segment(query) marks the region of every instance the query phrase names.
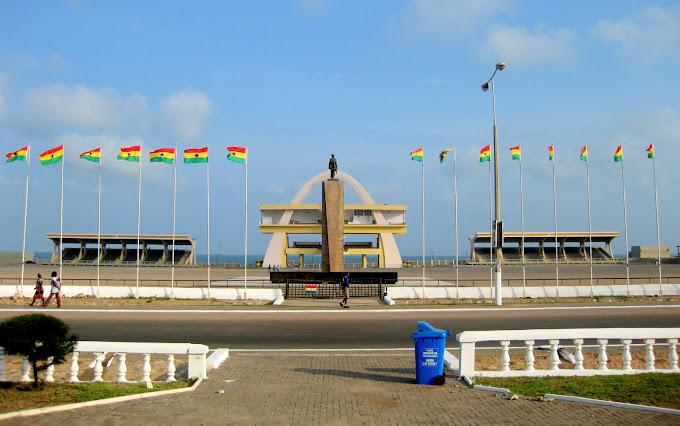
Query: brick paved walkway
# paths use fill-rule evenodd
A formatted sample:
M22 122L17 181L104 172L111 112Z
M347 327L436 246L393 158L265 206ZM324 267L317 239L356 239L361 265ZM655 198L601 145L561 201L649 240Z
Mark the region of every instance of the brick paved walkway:
M523 398L513 401L485 392L472 390L451 379L443 387L412 385L414 375L412 354L372 353L301 354L279 353L275 354L235 353L193 393L96 407L8 422L20 425L134 425L291 424L529 424L680 424L680 418L639 411L615 409L562 402L538 402Z

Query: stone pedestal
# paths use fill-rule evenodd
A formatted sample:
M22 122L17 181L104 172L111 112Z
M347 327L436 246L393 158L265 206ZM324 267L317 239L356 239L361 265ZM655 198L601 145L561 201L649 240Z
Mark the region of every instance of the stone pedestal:
M325 180L322 185L322 253L321 270L324 272L338 272L344 270L344 260L343 256L344 250L344 187L342 182L338 180Z

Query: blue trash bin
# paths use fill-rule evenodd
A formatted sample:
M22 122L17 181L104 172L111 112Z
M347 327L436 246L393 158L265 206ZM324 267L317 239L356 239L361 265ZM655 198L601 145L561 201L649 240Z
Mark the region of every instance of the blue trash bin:
M415 345L416 379L416 384L442 385L445 381L443 369L444 369L444 356L446 339L451 334L449 330L443 330L434 328L428 323L423 321L419 321L417 326L418 330L411 335Z

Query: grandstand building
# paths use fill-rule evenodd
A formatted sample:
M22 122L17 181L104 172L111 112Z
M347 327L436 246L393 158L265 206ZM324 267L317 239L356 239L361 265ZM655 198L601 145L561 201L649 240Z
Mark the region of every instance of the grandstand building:
M63 234L62 239L63 247L60 247L60 233L51 233L46 236L53 242L52 262L58 262L61 250L63 263L72 264L96 264L99 255L101 265L120 265L137 264L137 234L100 234L98 246L98 234L83 234L79 233ZM140 262L146 266L171 264L173 239L172 235L162 234L141 234L139 238ZM175 251L174 256L176 265L194 265L196 261L196 240L188 235L174 235Z
M594 263L612 263L617 262L612 253L612 241L619 236L618 232L565 232L557 232L558 258L560 263L585 263L590 261L590 241L592 236L592 255ZM527 263L551 263L555 261L555 232L524 232L524 255ZM470 244L470 255L469 264L489 264L490 257L489 238L490 232L479 232L469 238ZM522 232L503 232L502 263L522 263Z

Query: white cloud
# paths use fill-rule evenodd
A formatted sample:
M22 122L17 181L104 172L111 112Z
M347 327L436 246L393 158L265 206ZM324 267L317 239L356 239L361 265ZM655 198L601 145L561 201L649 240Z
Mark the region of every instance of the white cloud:
M550 30L540 27L530 30L524 27L494 26L487 36L485 52L491 53L494 59L500 59L508 62L509 66L516 67L531 67L548 64L565 64L573 61L576 55L574 47L575 37L571 30L560 28Z
M145 120L147 112L146 98L140 95L133 94L123 98L111 89L97 89L81 85L69 86L58 84L54 84L31 89L24 95L24 102L27 116L32 126L44 128L74 127L80 129L107 129L119 127L132 121Z
M457 36L466 34L481 24L490 20L498 15L510 12L514 9L514 2L509 0L411 0L404 10L401 17L402 28L407 35L419 38L434 39L445 42L450 42Z
M620 19L602 19L595 26L593 30L595 35L608 42L621 46L628 55L640 55L650 58L680 53L680 6L676 5L665 8L655 6L636 11L632 16Z
M164 118L164 124L172 127L176 135L184 141L193 141L200 133L205 121L212 114L212 103L208 97L204 92L186 87L184 90L172 94L161 101L161 112Z
M331 4L331 0L297 0L299 7L306 13L310 15L319 16L325 15L328 11Z

